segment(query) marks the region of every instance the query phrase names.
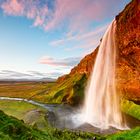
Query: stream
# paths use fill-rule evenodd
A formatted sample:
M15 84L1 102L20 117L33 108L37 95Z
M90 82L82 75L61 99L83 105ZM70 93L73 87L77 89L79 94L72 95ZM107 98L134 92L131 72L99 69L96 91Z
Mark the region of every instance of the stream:
M79 110L80 110L79 108L75 108L70 106L66 104L65 105L61 104L47 104L41 103L31 100L20 98L4 97L0 97L0 100L5 100L18 101L22 101L45 108L47 111L46 115L47 119L51 126L61 129L65 129L65 128L76 131L80 131L93 132L99 134L109 134L114 133L119 130L116 129L111 127L110 129L104 130L99 129L89 124L84 122L83 117L80 112ZM130 128L137 127L135 126L140 126L140 121L130 116L126 115L125 116Z

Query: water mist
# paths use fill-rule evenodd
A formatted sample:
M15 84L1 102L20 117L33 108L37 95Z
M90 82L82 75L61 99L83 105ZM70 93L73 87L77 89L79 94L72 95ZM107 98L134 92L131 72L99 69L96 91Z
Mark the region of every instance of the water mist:
M86 93L84 108L84 113L83 111L85 122L87 122L98 128L103 129L107 129L110 127L114 127L118 129L127 129L127 126L123 118L120 108L120 104L119 97L116 92L115 77L116 56L116 50L115 37L116 21L114 20L110 25L107 30L103 37L102 41L100 45L96 59L91 77L88 86Z

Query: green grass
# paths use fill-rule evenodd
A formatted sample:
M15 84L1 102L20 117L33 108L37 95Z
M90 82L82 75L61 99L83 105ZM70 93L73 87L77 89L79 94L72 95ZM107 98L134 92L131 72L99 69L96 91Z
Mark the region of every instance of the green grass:
M34 126L39 129L42 130L47 130L48 128L48 123L45 118L47 111L47 110L43 108L26 102L22 101L14 101L4 100L0 100L0 110L4 111L7 114L11 116L15 117L20 120L22 120L27 124Z
M60 140L89 140L93 138L95 135L97 140L139 140L140 138L140 127L127 131L121 131L115 134L106 136L102 136L96 135L92 133L78 132L74 132L67 130L60 130L53 128L49 126L47 121L44 117L45 110L40 107L21 101L14 101L2 100L4 101L0 101L0 110L2 110L6 112L6 114L4 114L4 113L0 111L0 140L29 140ZM137 105L130 101L124 100L123 100L122 104L124 107L126 113L126 110L130 110L127 112L133 116L140 116L136 113L136 109L139 114L139 105ZM27 123L26 124L21 121L14 118L6 115L7 114L13 116L14 116L25 121ZM38 114L37 112L37 114L31 111L35 111L37 110L41 112Z
M95 135L97 140L103 140L104 138L94 134L81 132L74 132L66 130L63 131L49 127L47 131L41 131L36 129L36 128L29 126L22 121L19 120L13 117L7 115L1 111L0 112L0 139L3 140L87 140L92 139Z
M14 117L19 118L17 119L22 120L26 123L33 126L37 126L35 127L41 130L46 130L48 127L48 123L45 118L45 117L47 110L43 108L26 102L22 101L14 101L4 100L0 100L0 110L4 111L7 114Z
M121 103L121 108L123 112L139 120L140 120L140 105L135 104L133 101L125 100L123 99Z
M96 140L139 140L140 138L140 127L135 128L135 129L119 132L115 134L105 136L101 136L93 134L94 133L77 132L66 130L60 130L50 127L47 128L49 129L45 131L41 131L35 128L36 127L29 126L22 121L19 120L13 117L7 115L1 111L0 112L0 140L91 140L96 137Z
M9 139L14 140L45 140L49 138L51 138L51 137L47 132L45 133L41 131L40 131L28 126L21 121L20 121L15 118L8 116L1 111L0 112L0 133L1 137L5 137L3 138L7 140Z
M82 101L84 94L84 89L85 85L87 78L86 80L86 75L82 74L78 74L74 75L68 78L62 82L61 83L57 83L53 86L51 87L49 91L45 92L47 93L43 95L38 95L33 98L34 100L38 100L42 102L51 103L68 103L74 105L78 104L78 102L79 104L81 100Z
M123 132L119 132L117 133L106 137L106 140L140 140L140 127L137 127L137 128L130 130L125 131Z
M0 100L0 110L4 111L6 114L11 115L19 119L24 119L24 116L29 112L33 110L37 110L44 111L46 110L38 106L22 101L18 101Z

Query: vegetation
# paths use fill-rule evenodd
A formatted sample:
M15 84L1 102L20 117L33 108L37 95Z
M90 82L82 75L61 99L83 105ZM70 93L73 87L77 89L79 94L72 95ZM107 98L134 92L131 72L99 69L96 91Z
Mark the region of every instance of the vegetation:
M0 96L12 97L16 97L30 99L46 103L67 103L71 104L76 105L82 101L84 94L84 89L86 81L86 75L81 74L77 74L70 77L66 80L61 82L62 83L54 83L36 82L17 82L13 83L9 82L1 83L0 86Z
M5 140L61 140L87 140L91 139L96 136L96 138L97 140L101 140L104 138L97 135L91 134L92 133L74 132L66 130L62 131L54 128L48 127L48 130L46 131L42 131L38 130L34 127L29 126L25 124L24 123L24 122L17 119L13 117L7 115L3 113L5 112L0 111L0 139Z
M15 117L20 120L22 120L27 124L34 126L37 126L35 127L41 130L46 130L48 127L48 123L45 118L45 117L47 110L43 108L26 102L22 101L14 101L4 100L0 100L0 110L4 111L7 114L11 116Z
M81 74L77 74L75 75L74 75L59 83L57 83L53 86L48 89L50 90L48 90L42 95L37 95L32 98L32 99L43 102L48 103L68 103L74 105L76 105L81 102L78 101L82 101L84 94L84 89L86 81L86 75Z
M106 139L109 140L140 140L140 127L138 127L134 129L121 132L119 132L115 134L108 136L106 136Z
M140 138L140 127L138 127L134 129L125 131L121 131L115 134L105 136L101 136L90 133L81 132L77 132L66 130L59 130L48 126L48 129L45 131L41 131L35 128L36 127L29 126L22 121L19 120L13 117L6 115L4 112L0 111L0 139L3 140L91 140L96 138L96 140L139 140Z
M25 98L29 99L33 97L35 96L33 95L42 95L45 91L46 93L46 90L50 88L54 83L40 82L4 82L2 83L1 81L0 86L0 96L13 97Z
M122 100L121 104L121 108L123 112L139 120L140 120L140 105L135 104L133 101L126 100Z
M22 101L18 101L0 100L0 110L4 111L6 114L13 116L19 119L24 119L24 116L31 111L35 110L39 110L40 111L45 112L45 109L42 108L38 106Z

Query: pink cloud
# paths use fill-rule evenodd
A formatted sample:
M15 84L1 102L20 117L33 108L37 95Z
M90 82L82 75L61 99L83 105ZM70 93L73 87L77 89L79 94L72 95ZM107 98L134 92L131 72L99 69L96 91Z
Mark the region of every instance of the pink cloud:
M87 28L95 21L99 21L104 19L104 18L113 16L118 13L118 10L116 5L122 3L122 1L121 0L115 1L117 0L55 0L54 4L54 8L51 12L49 10L47 2L41 5L40 6L41 0L4 0L1 4L1 6L0 6L3 10L5 14L9 15L18 16L24 16L34 21L33 25L36 26L40 26L47 31L56 28L61 27L62 24L67 24L67 28L72 32L79 31L77 32L82 32Z
M48 9L47 5L45 5L41 7L39 5L39 0L33 1L35 0L27 0L29 1L21 0L7 0L3 2L0 6L3 10L4 14L12 16L23 16L29 18L27 19L32 19L34 22L33 26L44 26L46 19L46 18L48 14Z
M44 64L50 65L53 66L66 66L64 67L69 66L70 66L70 67L75 65L79 62L81 58L77 57L76 58L70 57L71 58L57 59L51 57L45 56L41 58L39 62L39 63Z
M16 16L21 15L23 14L23 10L24 8L22 4L23 3L20 3L16 0L7 0L6 2L2 4L1 8L3 9L5 14L12 15Z
M118 14L117 9L115 8L117 3L118 4L121 3L121 0L116 1L116 0L77 0L56 0L56 8L53 14L53 18L46 24L45 29L47 30L52 29L59 26L59 25L63 24L63 21L67 20L68 22L67 27L68 25L69 30L74 32L78 30L79 31L83 31L90 26L91 23L95 21L99 21L104 19L107 17L112 17L116 15L114 14Z
M86 32L82 34L79 34L74 36L70 35L71 36L66 37L63 39L56 40L51 42L50 45L54 46L63 45L64 45L64 43L72 41L79 41L84 40L82 41L86 40L90 40L88 39L93 40L93 38L97 37L98 36L102 35L107 28L108 24L106 24L97 28L92 31Z

